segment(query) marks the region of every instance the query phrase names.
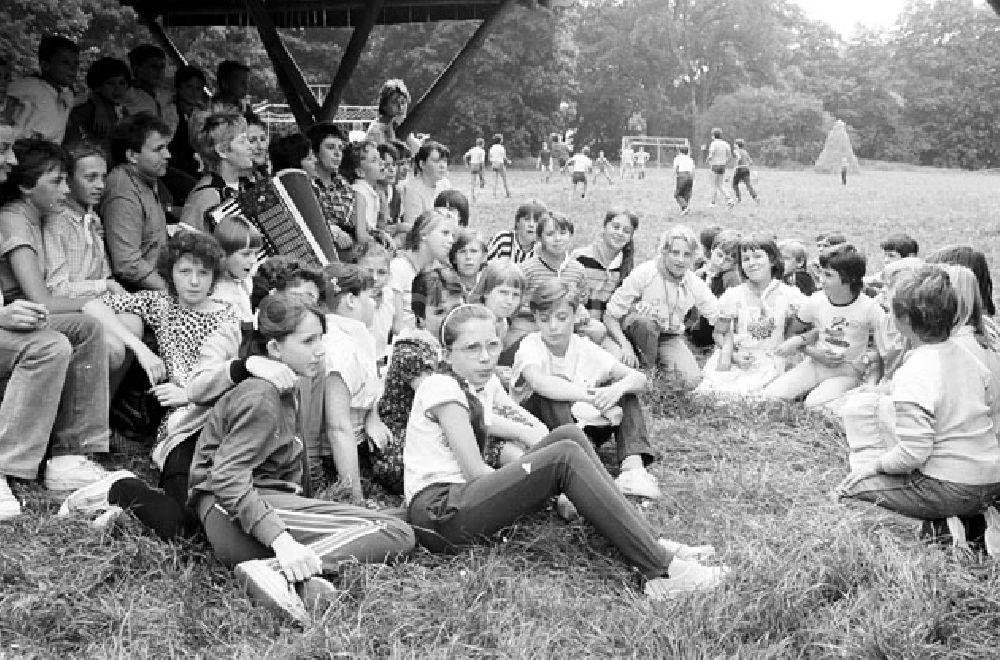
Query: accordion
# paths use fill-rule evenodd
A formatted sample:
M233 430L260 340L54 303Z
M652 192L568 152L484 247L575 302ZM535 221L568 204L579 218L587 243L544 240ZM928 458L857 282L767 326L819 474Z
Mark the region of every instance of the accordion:
M279 172L274 176L240 192L211 212L215 223L229 215L239 214L247 218L261 233L263 240L263 252L265 256L284 255L293 256L310 265L321 268L332 262L338 261L337 249L310 180L305 171L296 169L286 169Z

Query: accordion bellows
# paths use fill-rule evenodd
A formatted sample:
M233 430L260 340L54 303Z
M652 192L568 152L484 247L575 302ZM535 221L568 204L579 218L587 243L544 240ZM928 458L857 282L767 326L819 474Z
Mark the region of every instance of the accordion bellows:
M241 214L258 228L263 238L263 251L267 256L280 255L293 256L308 264L322 268L332 261L338 261L336 246L308 175L305 171L297 169L288 169L277 172L274 176L240 192L233 198L213 211L216 222L227 215Z

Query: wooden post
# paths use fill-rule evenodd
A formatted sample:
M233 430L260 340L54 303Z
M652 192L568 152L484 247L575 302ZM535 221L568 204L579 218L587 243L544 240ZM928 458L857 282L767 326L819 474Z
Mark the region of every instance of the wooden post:
M334 120L345 89L359 61L370 34L378 22L378 16L384 5L384 0L368 0L362 21L353 29L352 36L342 57L329 91L318 114L318 120Z
M481 47L488 35L500 21L512 12L518 0L505 0L484 20L459 52L451 61L420 99L413 105L410 111L396 131L397 136L406 136L418 125L424 113L441 97L445 94L454 82L458 74L461 70Z
M149 30L153 38L167 54L177 67L185 66L189 63L152 14L141 12L139 17Z
M300 129L304 130L314 123L319 111L319 105L304 79L302 72L285 46L261 0L244 0L245 5L257 29L266 52L274 68L278 82L286 97L290 108Z

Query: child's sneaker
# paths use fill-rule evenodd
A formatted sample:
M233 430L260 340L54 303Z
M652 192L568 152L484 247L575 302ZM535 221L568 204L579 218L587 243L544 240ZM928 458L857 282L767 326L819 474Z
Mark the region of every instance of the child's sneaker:
M686 561L693 561L698 562L705 561L715 554L715 549L712 545L691 546L663 538L659 538L658 543L674 556Z
M644 467L640 467L627 470L623 470L615 480L619 489L624 495L628 495L650 499L657 499L662 495L655 479Z
M660 601L675 597L683 593L712 590L720 585L731 570L727 567L713 567L705 566L693 561L686 561L675 558L671 565L670 577L655 578L647 581L644 590L645 595L652 600Z
M301 598L293 587L273 565L273 560L248 560L237 565L234 572L236 580L252 600L268 608L283 614L304 625L310 622L311 618Z
M82 455L56 456L48 460L45 473L45 486L47 490L58 491L74 491L99 481L107 476L107 471L99 465Z
M22 509L20 502L14 495L10 487L7 476L0 476L0 520L7 520L21 515Z
M564 520L571 523L579 518L579 513L575 506L565 494L561 494L557 497L556 504L556 510L559 516Z
M108 500L108 495L111 487L118 481L125 478L136 478L133 472L126 470L119 470L108 474L103 479L78 489L69 495L58 510L58 516L65 516L72 513L83 514L97 514L108 510L111 506Z

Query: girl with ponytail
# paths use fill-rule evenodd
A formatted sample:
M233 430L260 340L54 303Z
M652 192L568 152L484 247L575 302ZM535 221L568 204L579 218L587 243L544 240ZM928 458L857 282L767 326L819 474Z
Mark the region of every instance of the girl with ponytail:
M702 566L697 559L711 553L710 547L691 547L656 536L643 515L623 497L580 428L574 425L565 425L540 438L534 428L497 418L482 400L502 388L493 372L502 346L496 332L495 318L484 306L465 304L451 311L441 324L440 337L445 355L445 366L424 379L417 388L407 428L404 452L404 500L419 541L431 551L447 551L497 532L523 516L544 509L551 498L563 493L580 515L594 525L647 579L644 591L653 599L663 599L678 592L713 588L725 577L726 568ZM521 457L496 470L483 460L487 434L503 435L532 445Z

